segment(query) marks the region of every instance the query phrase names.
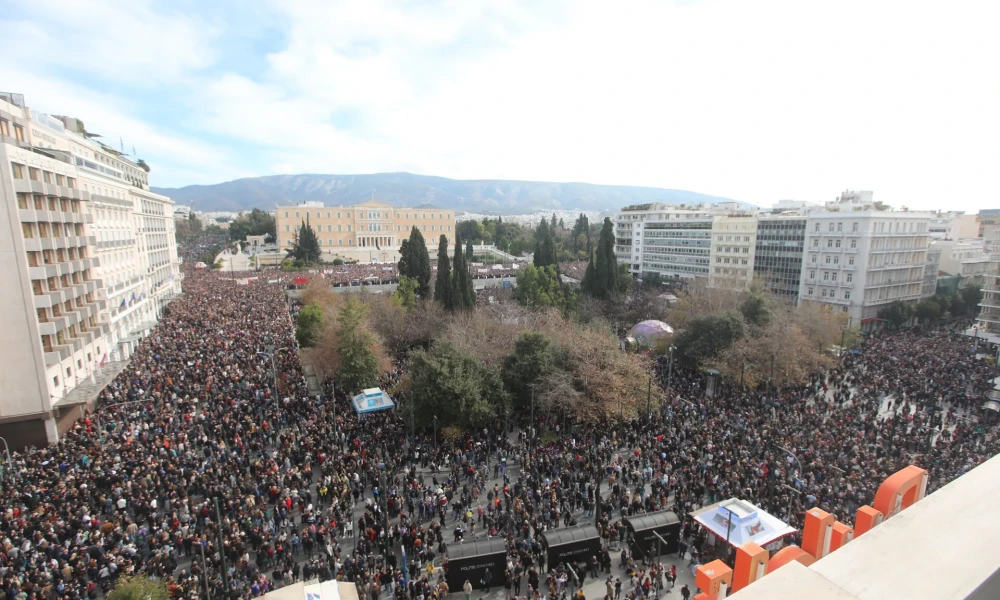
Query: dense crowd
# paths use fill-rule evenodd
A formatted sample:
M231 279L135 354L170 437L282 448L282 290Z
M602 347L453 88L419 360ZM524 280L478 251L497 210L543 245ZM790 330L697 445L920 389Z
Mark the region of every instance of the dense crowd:
M625 595L644 596L653 580L671 579L670 568L624 553L615 567L610 553L623 541L622 517L639 512L671 509L683 517L698 506L733 496L755 502L799 527L803 509L819 505L849 523L857 507L872 501L877 484L904 464L915 463L931 471L930 492L998 452L995 428L968 420L979 408L968 392L982 392L998 371L971 353L968 339L943 329L872 336L834 370L816 374L808 386L774 391L723 384L714 398L704 397L700 375L659 362L656 374L671 396L662 413L583 425L568 415L542 415L532 424L525 409L507 432L502 421L454 440L409 430L406 412L356 416L345 393L328 381L310 394L297 354L292 323L282 288L263 276L244 285L214 272L191 272L185 281L185 296L170 304L154 334L143 341L127 367L101 394L96 413L80 421L57 445L16 454L2 493L0 584L7 598L98 598L122 576L142 572L164 580L174 598L252 598L295 580L338 579L356 582L364 596L375 600L388 594L419 600L451 594L442 576L450 544L485 536L504 536L510 541L506 580L492 583L512 596L560 597L577 591L585 580L625 569ZM545 565L539 535L546 530L596 521L606 549L576 565ZM682 536L693 563L706 551L704 535L686 518ZM381 265L334 267L335 275L358 278ZM406 370L404 363L381 383L390 387ZM621 597L623 589L608 580L608 597Z

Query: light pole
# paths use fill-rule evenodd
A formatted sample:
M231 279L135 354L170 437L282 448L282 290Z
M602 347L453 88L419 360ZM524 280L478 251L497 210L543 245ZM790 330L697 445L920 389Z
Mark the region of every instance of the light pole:
M199 539L197 543L201 555L202 563L202 580L205 588L206 598L210 599L211 597L208 581L207 562L205 558L204 543L202 539Z
M651 374L648 379L647 403L647 418L651 420L651 394L652 378Z
M774 447L784 452L789 456L793 458L797 465L800 472L803 470L801 462L795 453L789 449L777 444L774 444Z
M438 448L437 424L438 419L437 415L433 415L433 419L434 435L435 450L439 449Z
M0 481L6 480L6 471L11 468L12 462L8 444L5 438L0 437L0 441L2 441L4 445L5 452L6 458L6 463L7 467L0 473Z
M226 554L222 529L222 522L219 504L218 495L213 498L214 507L217 520L217 530L220 548L219 549L222 563L225 588L227 592L231 592L230 580L229 575Z
M276 348L273 344L266 345L266 351L262 352L257 352L254 354L269 356L271 361L275 401L279 408L281 405L278 396L278 389L276 375L276 368L275 357L276 353L287 350L287 347Z
M792 517L792 503L795 495L790 495L787 511L787 518L790 524ZM784 488L791 491L795 494L800 494L801 491L785 484L779 484Z
M536 438L536 431L534 417L535 401L534 397L534 393L535 383L530 384L531 394L531 406L530 425L530 430L532 434L532 443L534 443Z

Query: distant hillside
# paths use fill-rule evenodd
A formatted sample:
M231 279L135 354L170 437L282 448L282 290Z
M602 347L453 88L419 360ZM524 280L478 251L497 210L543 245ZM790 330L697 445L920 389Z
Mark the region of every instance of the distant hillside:
M497 180L459 180L405 173L385 173L362 175L333 175L311 174L268 176L242 179L213 185L196 185L179 188L153 188L156 192L170 196L176 203L192 205L199 211L242 211L254 208L273 209L275 204L293 204L305 201L322 201L328 205L347 205L370 199L374 188L376 199L397 206L414 206L427 203L460 211L507 214L525 214L543 210L576 209L600 211L615 211L626 205L659 202L674 204L732 201L728 199L688 191L645 187Z

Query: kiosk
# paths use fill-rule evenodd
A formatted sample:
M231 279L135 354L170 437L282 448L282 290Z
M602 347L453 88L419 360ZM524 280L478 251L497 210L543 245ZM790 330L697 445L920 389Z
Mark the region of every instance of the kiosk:
M561 563L582 562L589 564L591 556L599 555L602 545L598 530L592 524L578 527L545 531L542 535L542 543L545 550L547 569L553 569Z
M486 570L492 573L491 587L499 590L503 588L506 565L507 546L505 538L500 537L493 538L448 545L448 563L446 571L446 580L450 590L454 593L460 592L466 580L470 581L474 589L483 589L481 581Z
M660 554L674 554L678 552L681 526L681 521L675 513L670 511L658 511L651 513L630 516L623 521L628 530L627 537L630 549L634 556L643 558L656 555L658 541ZM665 544L658 539L656 534L663 538Z

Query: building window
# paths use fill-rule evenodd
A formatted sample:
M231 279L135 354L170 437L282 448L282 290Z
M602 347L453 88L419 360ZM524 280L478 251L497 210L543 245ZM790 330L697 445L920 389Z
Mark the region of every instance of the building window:
M337 231L340 232L342 231L342 225L338 225Z
M343 245L342 239L338 239L338 245L341 246Z
M352 226L350 225L347 226L347 231L350 232L352 231Z
M810 295L814 295L814 289L813 287L809 287L807 291L807 294Z
M824 277L822 278L826 281L827 281L831 278L829 277L830 273L828 272L824 272Z
M815 225L814 231L817 232L819 232L820 228L820 223L816 222Z
M10 136L10 132L7 120L0 119L0 135L5 136Z
M284 212L284 217L289 217L289 212L287 211Z
M852 257L848 259L848 264L852 266L855 264L855 259Z
M831 280L833 281L837 281L837 275L839 275L835 272L831 274Z
M14 131L14 137L19 141L24 142L25 140L24 130L22 126L16 124L15 123L13 127Z
M297 211L295 212L296 218L300 218L300 213Z
M60 381L58 376L53 376L53 383L55 387L58 387Z
M857 240L856 239L852 239L850 242L850 248L856 248L857 244Z
M828 240L828 248L832 248L833 246L833 240Z
M841 232L842 230L842 223L838 222L836 225L836 228L837 232Z
M816 273L813 269L811 272L810 270L809 278L811 279L815 279L816 275Z
M813 247L818 248L819 244L819 239L814 239L813 242Z
M851 292L849 291L845 291L844 294L844 299L849 300L851 295Z
M290 231L290 227L289 225L285 225L285 231L288 232Z
M851 283L853 279L853 275L852 273L848 273L846 276L846 282Z

